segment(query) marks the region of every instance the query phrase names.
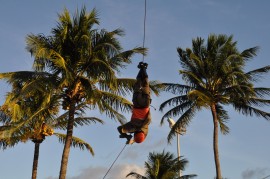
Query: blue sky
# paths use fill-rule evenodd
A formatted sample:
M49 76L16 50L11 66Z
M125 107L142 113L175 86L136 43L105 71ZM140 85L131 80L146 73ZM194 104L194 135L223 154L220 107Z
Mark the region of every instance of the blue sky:
M191 39L198 37L207 38L210 33L233 35L240 51L255 46L260 46L260 50L257 56L247 65L247 70L269 65L270 17L270 1L266 0L255 1L251 0L229 0L225 1L217 0L147 0L146 38L145 45L149 50L145 60L149 65L148 71L150 79L165 82L184 83L178 73L180 68L176 47L191 47ZM1 2L0 11L0 72L5 72L23 70L31 70L33 59L25 49L25 36L31 33L35 34L42 33L49 36L51 28L56 27L57 14L62 12L65 7L72 13L77 9L85 5L89 13L94 7L99 11L100 27L111 31L119 27L125 30L125 36L119 38L125 50L142 45L143 33L144 0L98 0L84 1L80 0L74 1L61 0L55 1L14 0ZM230 118L228 125L231 131L227 136L220 135L219 142L220 157L223 176L229 179L260 179L270 174L270 123L264 119L255 117L247 117L234 112L232 108L228 107ZM88 116L100 116L106 121L104 125L96 124L75 129L75 135L90 143L96 153L93 158L88 152L72 148L70 154L67 173L68 179L84 179L89 178L98 179L103 177L114 160L125 144L124 140L119 139L116 129L119 124L97 112L89 111ZM212 145L212 136L213 128L211 115L209 111L202 111L195 116L185 135L181 137L181 155L188 160L189 164L184 174L197 174L199 179L215 178L215 169ZM167 144L166 139L169 129L168 124L160 125L160 120L164 113L152 109L152 121L148 137L144 143L127 146L107 176L106 179L123 179L128 172L135 171L143 173L143 167L149 152L166 150L177 154L176 139L173 140L171 145ZM0 178L7 179L25 179L30 178L31 174L34 146L31 142L19 144L13 148L0 152ZM38 174L38 179L53 179L58 178L63 145L58 143L56 137L49 137L41 144ZM121 72L120 77L136 77L138 71L137 64L143 57L135 56L131 65ZM152 105L158 108L161 103L173 95L162 93L159 97L153 96ZM0 81L0 102L4 102L4 97L9 88L7 84ZM257 85L269 87L269 75ZM126 114L128 120L131 114Z

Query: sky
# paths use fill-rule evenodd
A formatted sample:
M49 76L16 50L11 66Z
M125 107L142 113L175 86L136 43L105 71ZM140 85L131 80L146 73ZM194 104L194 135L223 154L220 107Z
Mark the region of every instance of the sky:
M148 71L150 80L158 80L162 82L168 82L185 84L177 72L180 68L176 47L184 48L191 47L192 38L201 37L206 39L210 33L232 35L240 51L256 46L260 47L259 53L246 67L246 71L269 65L270 17L270 1L238 0L147 0L147 11L145 31L145 45L148 49L148 53L144 60L149 64ZM33 57L26 50L25 36L32 33L50 35L51 31L57 24L57 16L66 8L73 14L84 5L89 13L94 7L98 11L100 22L99 30L103 28L110 31L121 27L125 32L125 36L119 38L124 50L142 46L143 40L144 0L78 0L74 1L62 0L52 1L22 0L2 1L0 8L0 72L21 71L32 70ZM230 179L261 179L270 175L270 121L253 116L249 117L238 114L231 107L227 107L230 117L228 124L231 132L227 135L219 135L219 151L222 173L223 177ZM95 111L87 111L87 116L96 116L102 118L106 124L94 124L90 126L81 127L74 129L74 135L83 139L93 147L95 155L91 156L89 152L75 148L71 149L68 166L67 179L99 179L103 177L119 153L125 145L125 141L118 138L118 133L116 129L119 123ZM160 125L160 121L164 113L158 110L161 103L174 95L162 92L160 96L152 96L152 104L157 110L151 107L152 119L148 136L144 143L129 145L123 151L105 179L123 179L129 172L135 171L144 175L144 163L147 159L149 152L157 152L168 151L173 153L177 156L177 145L176 137L169 145L166 139L170 129L167 123ZM196 114L188 127L186 134L180 137L181 149L181 155L190 162L183 174L197 174L199 179L213 179L215 175L215 168L212 143L213 124L210 111L204 110ZM29 141L0 152L0 179L26 179L31 178L34 144ZM56 179L59 175L63 145L59 143L56 137L48 137L41 145L38 169L38 179ZM137 63L142 60L142 56L135 56L132 63L118 75L122 77L128 77L135 78L138 72ZM4 81L0 81L0 104L4 103L5 95L10 88ZM269 74L255 86L269 87ZM130 118L131 114L125 114L126 118Z

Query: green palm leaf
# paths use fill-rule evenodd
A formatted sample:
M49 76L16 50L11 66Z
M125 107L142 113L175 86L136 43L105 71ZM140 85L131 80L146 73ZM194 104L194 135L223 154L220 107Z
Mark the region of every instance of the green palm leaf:
M72 139L72 146L74 147L78 147L82 150L86 150L85 149L89 151L93 156L94 154L94 152L91 146L87 143L81 139L73 136ZM64 143L65 141L66 135L58 133L54 133L54 135L58 137L59 141L59 142Z

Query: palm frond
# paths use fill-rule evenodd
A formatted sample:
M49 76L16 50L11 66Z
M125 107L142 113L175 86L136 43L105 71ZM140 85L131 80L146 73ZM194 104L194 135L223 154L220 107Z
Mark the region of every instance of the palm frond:
M160 96L159 95L163 90L164 92L164 87L162 83L158 81L154 80L150 81L149 82L149 86L151 90L151 92L155 94L156 96Z
M257 98L251 98L253 97L250 98L247 100L247 104L250 105L258 107L262 107L269 106L270 104L270 100Z
M145 55L146 55L147 51L147 49L146 48L138 47L130 50L124 51L117 54L108 60L109 63L112 68L118 72L120 72L119 68L125 68L126 66L126 64L130 64L131 62L130 58L135 54L139 53Z
M216 105L216 110L218 118L220 129L221 132L223 132L221 133L225 135L229 133L229 128L226 124L227 120L228 122L229 117L227 111L223 109L224 108L220 105Z
M74 120L74 127L89 125L93 123L99 123L104 124L103 120L100 119L95 117L76 117ZM62 119L57 118L55 123L53 124L53 128L58 129L66 130L65 129L67 128L67 124L68 122L67 118L60 118Z
M193 89L191 86L178 84L168 83L162 83L161 85L163 86L164 90L164 91L169 92L173 93L171 94L179 95L188 93L189 91Z
M0 149L5 150L8 148L13 147L20 141L13 138L0 138Z
M13 127L14 128L13 124L9 124L11 125L1 126L0 127L0 148L2 148L4 150L10 147L13 147L20 142L22 142L23 141L22 134L20 130L17 130L16 133L12 132Z
M72 143L71 145L76 148L77 147L78 147L82 150L83 150L87 149L94 157L94 152L92 148L88 143L77 137L74 137L73 135L72 139ZM66 136L65 134L55 133L53 134L58 137L59 141L59 142L64 143L65 141Z
M243 104L234 104L234 107L236 111L240 112L244 115L248 115L251 116L256 115L258 117L262 117L266 119L266 120L270 120L270 113L266 112L256 108L250 106L242 103Z
M196 111L196 106L192 105L194 106L190 106L190 108L185 111L178 119L170 131L167 137L168 144L169 143L170 143L173 137L177 134L177 130L180 128L181 128L185 129L189 124L191 120L194 116Z
M5 112L1 109L2 107L1 105L0 108L0 122L4 124L10 121L10 116Z
M257 51L259 50L259 47L257 46L254 47L246 49L245 50L241 52L241 56L246 60L250 59L255 56L257 55Z
M267 66L253 70L246 73L246 74L250 79L251 80L255 82L257 82L263 79L264 75L268 73L270 69L270 65Z
M100 112L102 113L106 112L105 113L108 117L112 119L116 119L118 121L122 124L126 123L126 119L125 116L119 113L117 109L116 111L110 104L102 102L97 102L97 104L99 107Z
M112 90L110 85L104 81L99 81L99 85L101 90L105 91L116 92L117 94L125 96L132 93L134 84L135 84L136 80L137 79L127 78L117 78L116 81L115 86L116 90Z
M98 96L100 96L99 98L100 100L96 102L99 104L99 109L100 107L101 111L106 111L107 114L112 114L116 112L110 113L108 109L107 111L106 108L109 109L113 109L113 111L118 111L120 110L122 112L127 112L131 111L131 109L132 103L126 99L120 96L116 95L115 94L104 91L96 91ZM109 116L114 118L114 116L111 115Z
M160 106L159 110L162 112L163 112L164 108L168 107L169 106L177 106L181 104L181 103L185 103L190 100L188 99L187 95L183 95L181 96L176 96L169 99L163 102Z
M130 176L135 177L137 179L148 179L146 177L139 174L135 172L130 172L126 177L126 178Z
M181 104L174 107L173 107L164 114L161 120L161 126L164 122L164 120L172 116L175 116L173 117L181 115L183 112L184 111L188 109L192 106L194 106L195 103L191 101L187 101L182 103Z
M267 96L270 95L270 88L256 87L255 86L254 91L256 95L256 96L260 97L264 97L266 94Z

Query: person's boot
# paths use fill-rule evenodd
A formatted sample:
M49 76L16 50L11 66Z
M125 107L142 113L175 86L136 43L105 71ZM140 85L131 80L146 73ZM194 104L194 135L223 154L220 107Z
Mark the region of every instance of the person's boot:
M143 65L146 70L148 66L148 65L149 64L145 63Z
M119 138L126 138L128 141L131 137L132 139L132 135L128 135L128 134L122 132L122 126L119 126L117 129L119 133L120 133Z
M144 66L145 66L143 62L139 62L138 66L136 66L140 69L144 68Z
M120 133L119 138L127 138L125 139L130 140L132 137L132 135L130 135L123 133L125 134L121 134Z
M119 138L126 138L127 136L127 134L122 132L122 126L118 126L120 127L117 127L118 132L120 133Z

